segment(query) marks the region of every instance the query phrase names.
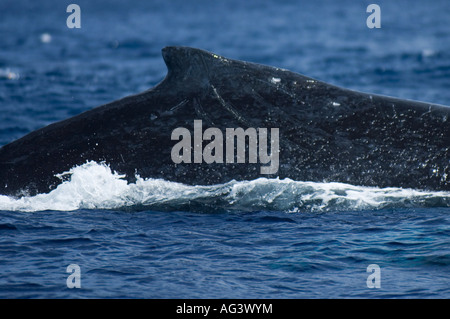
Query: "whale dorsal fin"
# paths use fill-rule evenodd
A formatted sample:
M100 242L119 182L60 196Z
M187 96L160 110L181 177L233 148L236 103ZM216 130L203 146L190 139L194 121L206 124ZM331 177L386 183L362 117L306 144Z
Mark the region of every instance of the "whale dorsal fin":
M195 82L208 79L212 70L222 65L224 61L230 61L215 54L203 50L187 47L173 46L169 46L162 49L162 54L168 69L167 78L173 80L187 80Z

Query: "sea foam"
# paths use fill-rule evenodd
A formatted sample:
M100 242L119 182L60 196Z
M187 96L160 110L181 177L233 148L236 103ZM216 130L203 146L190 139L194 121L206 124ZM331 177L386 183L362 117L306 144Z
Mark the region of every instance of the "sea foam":
M91 161L58 175L66 180L50 193L18 198L0 195L0 210L33 212L50 210L65 211L84 209L140 210L155 210L170 211L181 210L209 212L224 211L257 211L316 212L366 210L375 210L393 208L450 207L450 192L433 192L409 189L364 187L341 183L327 183L296 181L289 179L276 179L260 178L249 181L231 181L227 183L207 186L197 185L193 186L159 179L146 179L136 176L136 183L128 183L122 175L112 171L108 165Z

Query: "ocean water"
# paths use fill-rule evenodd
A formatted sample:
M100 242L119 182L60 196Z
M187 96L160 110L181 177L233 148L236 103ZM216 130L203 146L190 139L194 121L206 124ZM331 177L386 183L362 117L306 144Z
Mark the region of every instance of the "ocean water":
M128 184L105 164L90 162L70 170L71 178L50 193L18 199L0 195L0 298L450 298L450 193L396 188L382 189L343 184L271 179L261 179L208 186L190 186L157 179L139 179L133 184ZM130 94L137 93L154 86L164 78L166 70L160 51L166 45L182 45L202 48L227 57L277 66L350 89L442 104L450 106L450 4L447 0L425 1L377 1L381 8L381 29L368 29L366 6L376 1L271 1L203 0L101 1L1 0L0 8L0 146L8 143L36 129ZM81 29L69 29L66 24L68 5L74 2L81 7ZM68 265L79 265L81 288L67 288ZM373 274L367 267L374 264L379 266L379 288L369 288Z

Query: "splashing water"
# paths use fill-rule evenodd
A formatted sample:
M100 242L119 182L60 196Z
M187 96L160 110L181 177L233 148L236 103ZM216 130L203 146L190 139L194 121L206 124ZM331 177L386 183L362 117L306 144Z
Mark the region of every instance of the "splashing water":
M389 208L420 207L450 207L450 192L430 192L418 190L395 188L380 188L356 186L342 183L323 183L261 178L250 181L231 181L227 183L208 186L194 186L158 179L144 179L138 176L135 183L127 183L124 176L112 171L106 164L92 161L73 168L69 171L59 175L59 177L70 175L70 179L62 183L54 190L47 194L18 198L0 196L0 210L21 211L40 211L49 210L68 211L80 209L128 209L135 210L152 209L168 211L179 210L213 211L228 210L253 211L261 210L295 212L308 211L327 212L325 211L374 210Z

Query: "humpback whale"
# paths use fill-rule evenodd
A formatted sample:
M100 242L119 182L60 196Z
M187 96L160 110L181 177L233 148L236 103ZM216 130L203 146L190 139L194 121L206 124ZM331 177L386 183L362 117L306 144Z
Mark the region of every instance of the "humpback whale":
M65 180L60 174L89 161L104 162L130 182L135 181L137 175L143 178L157 178L194 185L206 185L227 182L231 180L251 180L259 177L288 178L299 181L340 182L364 186L411 188L429 190L450 190L450 107L359 92L336 86L280 68L226 58L203 50L186 47L166 47L161 51L168 70L166 77L154 88L92 109L71 118L46 126L0 148L0 194L16 196L32 195L51 191ZM234 161L214 160L214 155L224 151L218 143L209 161L196 160L188 161L188 151L192 148L204 156L208 144L221 133L231 128L246 130L254 128L256 133L278 129L279 150L268 143L267 155L277 150L278 165L264 176L261 167L267 165L256 160ZM192 142L176 147L178 158L174 161L174 146L181 142L181 136L173 137L172 132L193 132L202 138L193 138ZM250 140L244 147L250 157L251 136L243 134L240 139ZM213 133L206 138L207 128L214 128ZM202 125L201 131L194 125L200 121ZM234 147L236 152L240 143L235 143Z

